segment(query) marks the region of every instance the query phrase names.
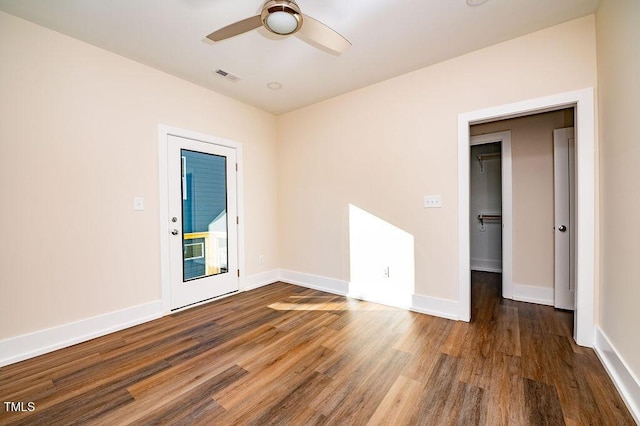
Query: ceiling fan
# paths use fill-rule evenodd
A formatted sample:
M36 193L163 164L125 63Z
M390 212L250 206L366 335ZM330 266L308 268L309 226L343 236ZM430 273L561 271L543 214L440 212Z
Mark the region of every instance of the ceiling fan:
M271 32L280 35L289 35L300 32L304 40L325 48L339 55L345 52L352 44L331 28L309 16L301 13L299 6L292 0L269 0L264 3L260 14L234 23L215 31L206 37L210 40L216 42L238 35L263 26Z

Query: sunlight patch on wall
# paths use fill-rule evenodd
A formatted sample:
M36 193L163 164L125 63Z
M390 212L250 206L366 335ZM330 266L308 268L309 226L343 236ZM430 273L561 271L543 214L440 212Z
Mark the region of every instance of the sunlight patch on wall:
M415 287L414 236L405 231L355 206L349 204L350 264L350 271L349 296L370 301L406 308L410 307Z

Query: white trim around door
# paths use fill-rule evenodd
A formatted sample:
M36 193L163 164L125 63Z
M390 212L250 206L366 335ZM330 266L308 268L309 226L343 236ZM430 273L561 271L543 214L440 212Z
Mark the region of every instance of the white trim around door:
M550 111L571 107L576 107L576 233L576 303L574 335L575 340L579 345L593 347L595 335L594 312L595 268L595 151L595 125L594 92L592 88L578 90L470 112L458 114L458 178L459 258L458 267L460 320L470 321L471 314L470 261L469 226L469 159L470 125Z
M222 146L232 148L236 151L236 162L239 166L236 179L237 211L239 222L237 229L238 237L238 266L240 273L238 278L239 282L245 270L244 233L243 174L243 167L242 144L230 140L183 129L162 125L158 126L158 153L159 199L160 265L162 306L163 314L171 313L171 301L170 297L171 287L170 266L169 219L169 201L168 162L168 136L174 136Z

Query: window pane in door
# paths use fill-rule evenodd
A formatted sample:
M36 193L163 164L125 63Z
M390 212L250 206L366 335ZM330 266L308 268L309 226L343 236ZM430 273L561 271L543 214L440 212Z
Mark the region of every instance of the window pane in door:
M226 170L226 157L182 149L182 222L183 238L183 281L189 281L195 279L228 272L227 257L228 253L227 240L227 193Z

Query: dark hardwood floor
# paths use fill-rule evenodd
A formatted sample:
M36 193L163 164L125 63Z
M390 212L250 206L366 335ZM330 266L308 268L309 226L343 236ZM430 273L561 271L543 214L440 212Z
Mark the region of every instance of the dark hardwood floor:
M572 314L548 307L500 299L499 274L473 273L473 322L462 323L354 300L280 283L243 293L0 369L0 400L35 403L35 411L11 412L0 406L0 424L63 425L75 424L260 425L364 424L397 425L481 424L492 425L575 425L580 424L631 425L635 423L593 351L576 346L571 338Z

